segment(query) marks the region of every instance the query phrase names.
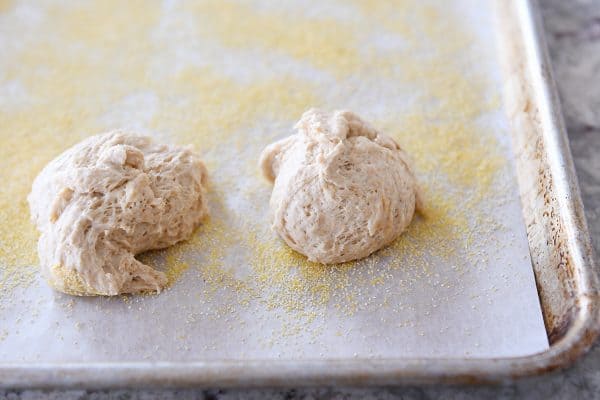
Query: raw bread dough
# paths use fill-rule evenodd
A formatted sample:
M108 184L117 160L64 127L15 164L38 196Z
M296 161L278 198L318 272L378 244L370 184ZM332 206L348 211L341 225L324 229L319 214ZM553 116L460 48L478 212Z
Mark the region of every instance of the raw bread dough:
M296 125L297 133L268 146L262 153L260 163L264 176L274 183L270 204L274 228L290 247L307 256L309 260L325 264L345 262L365 257L396 239L410 223L420 202L416 182L409 166L407 157L394 140L378 131L350 111L336 111L332 113L312 109L304 113Z
M89 138L69 149L48 164L34 181L32 191L28 197L33 221L41 232L38 249L42 270L50 285L62 292L78 295L113 295L146 291L160 291L167 283L166 275L135 259L134 255L148 250L164 248L189 237L207 213L204 185L207 175L205 167L196 155L189 149L153 143L150 138L122 131L115 131Z

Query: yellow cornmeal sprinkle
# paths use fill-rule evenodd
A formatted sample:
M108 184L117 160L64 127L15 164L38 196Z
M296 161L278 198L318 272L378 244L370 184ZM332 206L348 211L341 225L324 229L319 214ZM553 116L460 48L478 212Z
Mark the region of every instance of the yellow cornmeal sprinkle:
M81 278L77 272L71 269L67 269L61 265L56 265L51 268L53 278L47 283L53 287L66 289L67 293L75 295L84 295L94 293L93 289L88 286ZM53 279L58 278L58 283Z
M0 85L15 83L25 95L0 110L0 177L4 183L0 196L0 291L30 282L36 274L35 231L30 222L26 197L33 179L44 165L63 150L87 136L132 123L164 140L193 145L202 155L210 171L209 202L212 214L191 239L165 250L142 255L141 259L165 271L174 294L182 275L199 283L192 290L216 308L215 316L230 313L241 307L263 307L274 315L291 314L293 320L282 323L281 335L300 334L305 326L318 323L329 308L343 316L378 307L401 309L406 305L389 303L400 292L409 296L414 281L425 280L442 287L456 283L436 276L438 264L464 261L451 267L459 277L462 268L485 257L476 248L484 232L499 228L490 217L474 211L498 195L497 178L507 167L493 133L480 130L477 118L499 108L487 81L473 72L465 79L463 57L453 57L468 48L469 34L461 33L452 15L441 15L435 6L407 0L396 3L351 1L349 19L286 13L275 6L258 9L229 2L204 2L169 11L174 13L172 27L165 20L166 10L152 3L136 4L108 1L79 4L69 10L49 5L34 35L24 34L21 42L7 50L7 59L0 66ZM425 200L425 210L396 242L365 260L333 266L316 265L288 248L268 228L267 212L270 186L260 179L256 163L260 150L274 139L288 133L289 128L310 105L332 109L345 105L347 99L336 95L336 88L346 88L383 75L389 84L413 85L419 96L404 109L389 109L385 117L365 118L396 139L412 157ZM179 40L201 49L205 42L225 53L259 52L290 66L290 73L247 79L227 72L227 59L203 54L184 60L176 50L181 43L165 39L160 32L192 20L195 29ZM380 28L401 38L403 49L383 53L367 47L371 33ZM125 107L131 95L147 98L149 106L129 110L135 117L115 118L115 105ZM293 71L307 66L325 76L326 85ZM3 20L7 32L27 32L27 27L16 18ZM234 209L242 200L248 210ZM0 13L13 6L0 4ZM404 273L401 281L396 281L398 270ZM234 194L240 197L237 202L229 201ZM422 46L432 47L423 53Z
M212 16L200 27L208 34L217 38L226 46L237 48L252 48L279 53L301 60L306 61L314 66L339 75L360 68L365 62L356 46L359 33L349 24L342 25L326 15L321 15L311 18L302 18L296 13L291 13L286 9L257 10L245 5L228 1L213 1L196 2L190 7L192 12Z
M223 76L208 68L201 69L187 69L174 75L173 80L150 86L156 91L169 94L162 99L158 112L152 122L152 127L160 132L164 132L174 137L181 143L193 143L197 149L204 150L218 149L224 145L234 147L225 150L229 152L242 150L245 142L231 140L232 134L239 133L239 129L247 129L253 125L261 118L280 118L284 116L295 115L316 102L316 98L304 84L292 78L276 79L244 84ZM250 136L244 139L251 141L256 139ZM172 101L182 98L186 101Z
M166 275L168 280L167 286L171 286L180 278L183 273L189 269L189 265L187 262L183 262L177 259L175 255L169 253L167 256L166 263L171 267L166 271Z
M4 12L10 9L13 5L13 0L0 0L0 13Z

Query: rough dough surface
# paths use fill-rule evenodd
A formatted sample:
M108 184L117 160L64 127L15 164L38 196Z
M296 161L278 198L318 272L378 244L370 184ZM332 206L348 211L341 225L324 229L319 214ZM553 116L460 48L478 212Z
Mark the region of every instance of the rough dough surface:
M116 131L89 138L67 150L47 165L35 180L28 199L33 221L41 232L38 249L42 270L50 285L62 292L78 295L113 295L146 291L160 291L167 283L166 275L138 261L134 256L147 250L164 248L189 237L207 213L204 185L207 176L205 167L196 155L188 149L152 143L150 138L120 131Z
M332 113L312 109L304 113L295 128L298 132L268 146L262 153L260 163L264 176L274 183L270 204L273 229L295 250L307 256L309 260L325 264L340 263L365 257L396 239L409 225L420 202L416 182L409 165L407 157L394 140L378 131L350 111L336 111Z

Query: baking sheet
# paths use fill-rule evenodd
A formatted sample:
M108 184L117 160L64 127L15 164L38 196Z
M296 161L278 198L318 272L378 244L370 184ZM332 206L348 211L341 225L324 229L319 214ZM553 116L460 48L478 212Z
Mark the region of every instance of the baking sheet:
M529 256L500 91L500 73L493 46L492 12L483 3L457 0L443 6L434 2L335 3L203 2L193 5L169 1L142 6L93 2L82 4L10 3L1 11L0 34L0 130L2 145L2 214L0 336L0 359L5 362L187 361L191 360L440 357L494 357L532 354L548 348ZM74 298L50 291L35 275L35 231L28 225L24 197L33 178L46 161L84 136L116 128L134 129L164 141L192 144L203 156L211 174L210 203L212 216L188 243L142 257L174 278L171 288L159 295L110 298ZM268 228L267 206L271 187L260 179L256 163L260 150L274 139L288 135L295 120L309 106L352 109L397 139L413 157L426 200L426 211L395 244L361 262L333 267L314 266L287 249Z

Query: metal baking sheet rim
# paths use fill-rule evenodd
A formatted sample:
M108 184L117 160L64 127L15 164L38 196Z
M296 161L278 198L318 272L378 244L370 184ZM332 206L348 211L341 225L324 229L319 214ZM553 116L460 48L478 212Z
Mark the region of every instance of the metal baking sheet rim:
M598 279L594 266L592 251L576 177L562 118L557 94L551 74L543 31L535 0L512 2L497 0L498 11L510 28L516 44L510 51L512 56L522 56L522 62L514 64L511 73L518 75L520 94L527 96L524 112L540 143L552 183L553 199L558 205L561 233L564 237L569 260L555 268L567 268L575 288L567 312L559 316L561 329L547 351L530 356L513 358L451 359L407 359L319 360L246 361L125 363L2 364L0 360L0 387L15 388L19 387L38 388L58 387L67 388L168 387L254 387L339 385L383 385L427 383L500 383L527 376L539 374L568 366L591 347L600 332L600 309Z

